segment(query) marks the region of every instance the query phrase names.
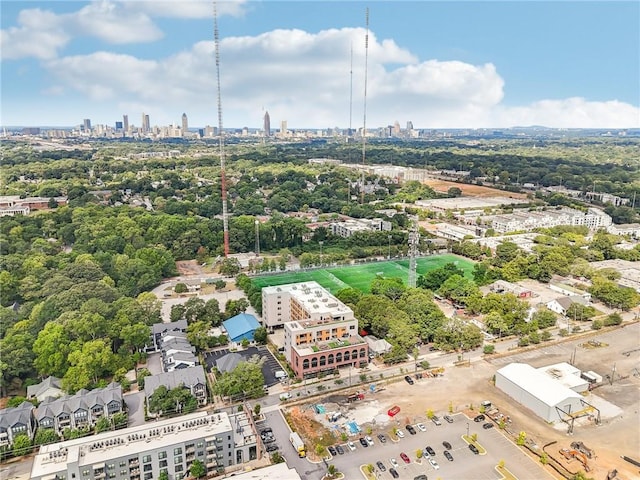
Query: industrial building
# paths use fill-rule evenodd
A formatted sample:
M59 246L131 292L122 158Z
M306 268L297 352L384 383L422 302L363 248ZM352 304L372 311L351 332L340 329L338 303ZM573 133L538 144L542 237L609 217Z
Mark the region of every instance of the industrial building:
M257 458L257 436L250 421L244 413L235 414L198 412L192 414L129 428L42 446L34 458L30 478L34 480L97 480L106 478L120 480L144 480L157 479L162 471L166 471L170 478L181 478L188 474L191 465L196 459L204 464L208 473L221 472L227 467Z
M564 412L572 415L585 409L581 395L546 373L527 364L517 363L512 363L496 371L495 385L506 394L547 422L553 423L568 417Z

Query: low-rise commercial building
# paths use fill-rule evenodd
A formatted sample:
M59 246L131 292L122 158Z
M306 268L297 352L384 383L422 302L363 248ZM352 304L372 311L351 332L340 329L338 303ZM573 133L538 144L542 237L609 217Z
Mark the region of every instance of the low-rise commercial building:
M224 468L257 458L257 436L244 412L237 414L197 412L192 414L130 428L43 446L34 458L30 479L35 480L99 480L103 479L128 480L149 480L159 478L161 472L166 472L170 478L181 478L187 475L194 461L198 460L204 465L208 473L223 472Z

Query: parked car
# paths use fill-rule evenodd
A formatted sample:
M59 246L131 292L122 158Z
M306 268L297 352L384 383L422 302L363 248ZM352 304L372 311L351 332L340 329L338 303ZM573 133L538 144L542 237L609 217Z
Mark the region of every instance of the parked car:
M404 438L405 436L402 430L398 429L396 432L396 435L400 438Z
M452 448L451 444L447 441L443 441L442 443L443 445L446 450L450 450Z
M427 451L428 456L435 456L436 454L434 450L431 446L427 446L425 449L426 453Z
M371 436L366 436L365 439L369 446L373 446L374 444L374 442Z
M489 422L483 424L483 429L490 429L494 427L494 424Z
M368 442L366 441L364 437L360 437L359 440L360 444L365 448L369 446Z
M406 425L406 428L408 432L412 435L415 435L417 433L415 429L412 425Z
M401 458L406 464L409 464L411 461L409 457L403 452L399 454Z
M273 452L278 450L278 446L275 444L270 444L266 446L266 451L269 452Z
M344 454L344 450L342 446L340 445L336 445L336 450L339 455L343 455Z
M445 458L449 461L453 461L453 457L451 453L447 450L445 450L444 453Z
M355 446L354 442L350 441L347 444L348 448L352 451L354 451L356 450L356 446Z
M390 465L391 463L392 467L398 468L399 466L399 465L395 458L391 458L390 461Z
M416 476L415 475L414 480L428 480L427 476L423 474L420 475Z
M386 443L386 436L383 434L378 434L377 436L381 443Z
M426 431L426 427L421 423L417 423L416 426L420 431L424 432Z
M435 459L431 458L429 458L428 461L435 470L437 470L439 469L439 465Z
M443 419L449 423L453 423L454 419L452 417L448 415L444 415L443 418Z
M334 446L329 446L327 449L329 453L333 456L335 456L337 455L337 451Z
M394 479L400 478L398 472L394 469L396 468L391 468L389 471L389 472Z
M475 416L474 418L474 422L478 422L477 423L481 422L485 420L485 416L482 414Z
M479 451L477 447L473 444L469 444L469 448L475 455L479 454Z
M406 382L410 384L411 385L415 384L414 383L414 380L408 375L407 374L404 378Z
M433 423L437 426L439 426L441 425L441 421L440 421L439 417L438 417L434 415L431 419Z
M263 429L259 432L262 434L267 433L272 433L273 431L271 427L268 427Z
M386 470L386 468L382 461L377 461L376 464L378 468L381 472L385 472Z

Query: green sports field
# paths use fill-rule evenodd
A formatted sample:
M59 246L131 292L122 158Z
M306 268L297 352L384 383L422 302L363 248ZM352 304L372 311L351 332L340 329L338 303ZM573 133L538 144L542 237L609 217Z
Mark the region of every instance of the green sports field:
M409 260L403 260L367 263L359 265L321 269L299 272L289 272L280 274L259 276L253 279L253 284L260 288L279 285L309 281L315 281L319 284L333 293L343 288L352 287L368 293L371 281L379 274L387 278L400 277L406 285L408 280L409 266ZM440 255L417 259L417 274L421 275L427 272L441 267L447 263L454 263L465 272L466 276L471 276L474 263L469 260L453 255Z

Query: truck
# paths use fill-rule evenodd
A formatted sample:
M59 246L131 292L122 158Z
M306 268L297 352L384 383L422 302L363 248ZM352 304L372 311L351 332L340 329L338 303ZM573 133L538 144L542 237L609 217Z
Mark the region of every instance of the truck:
M297 432L290 432L290 441L292 445L298 454L300 458L306 457L306 449L304 443Z

